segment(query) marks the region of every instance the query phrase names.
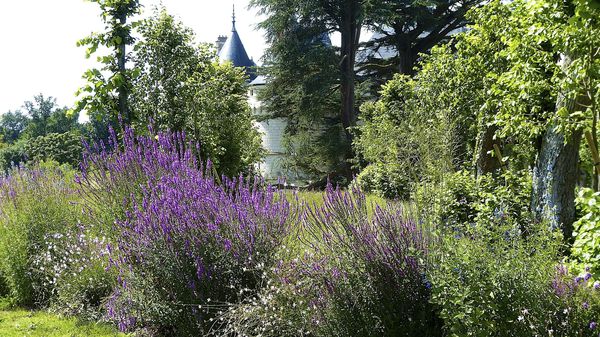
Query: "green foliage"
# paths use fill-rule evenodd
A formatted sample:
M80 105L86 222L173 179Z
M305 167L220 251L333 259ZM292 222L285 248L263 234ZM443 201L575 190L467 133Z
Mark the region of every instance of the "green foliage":
M436 67L432 66L423 71L414 79L401 75L384 85L379 101L366 103L362 107L361 122L355 131L357 136L354 141L354 148L360 160L381 167L385 166L389 172L395 172L393 179L400 179L397 183L405 186L404 191L396 190L405 193L410 190L413 184L420 181L435 181L440 179L440 175L453 169L453 157L455 148L464 147L457 135L463 135L462 130L468 130L472 120L464 121L458 112L454 113L443 106L442 93L445 89L444 79L438 76L444 65L441 61ZM383 186L376 186L376 190L385 191L391 197L401 196L393 194L394 190ZM440 50L436 55L444 53L450 57L449 51ZM457 157L464 161L465 154L461 155Z
M23 134L28 138L34 138L44 136L51 133L64 133L78 128L79 113L67 114L67 107L59 108L56 103L56 100L52 97L45 98L42 93L35 96L33 101L26 101L24 105L29 120Z
M24 139L18 141L13 144L3 148L0 148L0 173L4 173L10 170L12 167L17 166L26 161L26 156L25 147L28 142Z
M563 108L557 111L555 104L560 95L565 100L583 95L593 102L600 82L600 60L594 56L600 48L595 38L600 32L600 8L592 3L596 0L574 2L568 6L561 1L547 0L539 0L531 3L518 1L504 5L510 9L512 14L505 22L500 34L507 47L503 52L510 60L510 68L498 78L497 85L493 86L491 96L499 110L496 116L496 123L502 127L500 134L517 136L532 139L544 132L549 124L557 121L557 126L568 133L576 129L587 126L598 108L588 103L583 106L577 106L570 112ZM478 19L483 20L493 17L494 13L488 10Z
M432 302L440 307L440 316L444 320L446 333L451 336L526 336L547 335L550 330L553 336L596 336L595 328L590 326L600 312L600 293L592 286L589 275L575 278L564 266L559 265L562 238L558 232L551 232L542 224L528 226L525 232L511 224L497 223L494 227L475 226L467 232L454 231L442 235L434 267L429 272L433 286Z
M571 250L571 257L581 265L591 266L594 272L598 272L600 267L600 192L595 192L588 188L582 188L579 192L576 201L577 208L581 217L574 224L574 233L573 231L574 241Z
M89 115L98 137L108 137L107 128L109 122L114 126L118 125L118 117L123 118L124 122L131 123L134 119L127 106L127 97L131 87L132 79L136 77L137 70L126 69L127 52L126 46L133 44L132 30L137 23L128 23L127 20L139 12L141 6L138 0L89 0L99 5L101 12L101 17L105 27L104 32L94 33L89 36L78 41L77 46L86 46L86 59L96 53L99 48L108 48L112 54L97 57L97 61L103 65L101 69L93 68L86 71L82 77L88 82L76 92L79 99L71 113L86 111Z
M21 136L27 128L30 120L25 114L18 110L13 112L9 111L5 113L0 116L0 134L2 137L2 141L11 144L17 141Z
M339 81L338 57L335 52L335 48L330 43L326 27L317 23L313 26L308 26L295 20L290 11L275 12L263 23L263 27L270 26L268 30L272 34L278 31L277 38L270 38L270 47L266 50L265 63L261 70L266 75L267 83L258 95L263 105L262 117L286 117L287 127L284 134L287 156L286 165L289 171L299 170L311 178L321 177L331 172L339 172L345 161L345 155L349 150L349 145L345 138L342 124L338 113L341 108L339 95L336 95ZM292 27L284 30L280 24Z
M81 159L83 149L82 136L77 132L67 132L62 134L56 133L52 133L29 140L25 145L24 150L27 156L28 160L35 161L43 161L52 160L62 164L66 163L76 168Z
M39 94L34 97L33 101L25 101L24 106L26 114L19 111L3 114L0 118L0 135L8 144L0 145L0 170L6 172L13 166L17 166L30 160L38 161L47 160L54 160L60 163L68 163L72 165L76 165L81 154L81 142L78 133L81 128L78 122L79 114L68 114L66 108L59 108L54 98Z
M480 5L483 1L478 0L460 1L433 0L426 3L414 2L407 3L390 0L374 1L374 5L368 22L369 28L377 33L376 37L366 42L365 45L376 50L383 48L393 48L399 54L388 58L380 58L376 52L367 52L367 57L359 63L361 71L367 70L375 81L390 80L394 73L413 74L415 64L421 55L429 52L433 46L447 40L452 32L465 26L467 22L465 15L470 8Z
M210 159L219 172L231 176L249 170L250 166L259 161L262 154L260 135L253 125L250 109L247 100L246 78L243 69L237 69L228 64L218 64L215 52L205 45L198 47L194 44L194 36L191 30L176 20L163 9L139 25L141 40L136 44L134 61L136 68L141 70L133 84L132 99L132 108L139 119L137 131L142 131L149 125L153 125L157 131L171 130L177 132L184 131L189 138L199 144L200 154L203 159Z
M436 199L433 203L438 203L436 211L432 204L427 205L423 203L430 215L437 213L437 219L443 227L458 230L466 230L472 226L493 227L499 224L510 225L518 227L530 222L529 201L531 194L531 180L530 173L526 171L520 172L507 172L501 176L495 177L489 174L481 176L476 179L469 173L465 171L460 171L446 176Z
M433 286L431 302L440 307L440 317L444 320L446 333L451 336L524 336L545 335L549 329L554 329L558 334L561 327L559 314L562 310L557 297L550 286L559 257L559 240L542 228L532 228L527 234L528 239L523 239L521 231L512 226L499 223L495 227L489 228L477 226L468 233L460 232L451 232L442 236L435 266L429 272Z
M19 305L31 305L43 303L48 299L50 289L39 288L42 276L39 270L35 270L32 265L33 257L39 254L46 235L50 233L55 233L76 225L81 212L73 204L77 199L73 189L73 172L65 167L41 167L30 170L26 169L14 169L9 176L0 182L0 269L10 291L9 296L12 302Z
M350 147L352 138L348 129L356 124L356 74L355 64L361 31L366 17L370 14L371 2L357 1L331 1L324 3L319 1L261 0L252 0L251 5L259 8L267 17L259 26L265 30L267 41L270 45L265 56L266 76L269 81L265 95L267 112L290 118L292 122L286 133L291 136L314 132L318 134L324 129L336 124L344 131L343 138L335 142L339 145L333 153L325 150L328 144L321 139L299 145L312 144L315 150L312 155L326 159L322 162L342 158L332 166L315 165L306 173L323 176L323 171L337 171L347 177L351 177L348 160L353 156ZM333 32L339 33L342 41L339 52L332 46L328 35ZM303 157L295 153L293 145L290 151L291 164ZM306 139L311 136L303 135L301 139ZM322 153L333 154L329 158ZM334 137L338 137L339 133L333 133Z
M377 195L389 199L397 198L406 199L410 196L411 188L406 172L402 170L400 166L392 164L387 165L377 164L371 164L361 171L361 172L355 179L353 183L363 191Z

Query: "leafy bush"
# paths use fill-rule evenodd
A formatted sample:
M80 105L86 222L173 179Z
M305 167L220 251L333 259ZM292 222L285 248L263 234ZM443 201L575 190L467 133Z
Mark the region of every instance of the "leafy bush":
M529 171L513 172L509 171L500 176L496 177L490 174L484 175L474 178L469 172L461 171L446 175L442 185L437 188L434 200L418 200L425 207L427 212L436 213L434 221L447 228L452 228L456 230L463 230L475 225L486 227L508 222L514 225L522 225L530 221L529 203L531 194L531 179ZM426 193L420 193L419 198L426 194L431 194L431 190Z
M576 199L576 205L581 216L574 224L574 233L573 231L574 241L571 250L571 257L582 265L592 266L593 272L600 272L600 192L595 192L587 187L580 190Z
M26 140L21 140L10 145L0 149L0 163L1 173L5 173L9 171L12 167L18 166L26 160L26 154L25 150Z
M563 336L595 336L598 332L590 329L590 323L600 315L600 293L588 284L591 274L583 278L570 275L564 266L559 265L561 235L551 232L543 225L531 225L526 233L511 224L499 222L490 227L476 226L466 235L450 232L444 234L435 255L434 268L429 269L432 285L432 303L439 307L446 334L454 336L538 336L542 335Z
M386 165L377 163L368 165L365 169L363 169L353 182L358 188L366 193L372 193L382 197L391 199L396 198L407 199L410 195L412 189L411 182L406 175L406 173L400 166L392 164Z
M198 164L193 153L194 147L187 143L181 134L160 134L155 137L134 137L130 129L124 135L123 147L86 154L82 174L78 179L84 191L90 191L89 198L97 196L96 200L108 200L103 196L114 195L111 205L118 203L123 215L117 215L109 253L112 267L118 272L119 282L107 305L109 317L117 322L121 330L145 329L155 333L181 335L196 335L209 330L213 318L230 303L235 303L252 294L263 285L263 273L273 262L273 255L290 230L290 207L284 196L262 186L258 180L252 183L239 179L224 179L222 186ZM209 163L206 171L211 172Z
M82 136L77 132L68 132L64 133L53 133L35 138L29 140L25 145L24 150L29 160L36 161L54 160L60 163L66 163L76 167L81 160L82 152L83 148L82 143Z
M72 183L73 171L66 166L56 167L47 164L45 167L37 167L30 169L18 168L13 170L10 175L0 179L0 272L5 279L9 290L9 296L13 303L21 305L45 304L49 298L50 290L41 286L43 275L32 263L34 257L39 254L47 234L61 232L68 228L75 226L78 222L78 216L82 213L72 204L78 199Z

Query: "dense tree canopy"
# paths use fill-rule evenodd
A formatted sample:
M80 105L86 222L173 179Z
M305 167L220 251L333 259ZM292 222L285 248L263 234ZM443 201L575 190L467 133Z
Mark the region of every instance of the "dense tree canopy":
M358 114L357 106L363 101L371 86L378 85L391 78L394 71L410 74L419 54L426 52L437 43L446 39L449 34L466 23L464 16L467 10L482 1L438 1L423 3L410 3L380 0L376 1L327 1L255 0L251 3L268 16L260 25L265 30L269 46L266 52L264 72L269 80L263 98L267 101L266 110L273 114L288 117L291 123L286 132L290 146L291 165L316 175L333 172L352 175L348 166L352 153L351 145L353 134L350 129L355 126ZM340 34L340 47L318 43L330 34L335 32ZM360 43L363 29L370 29L379 35L365 44ZM377 55L383 48L398 52L397 56L383 59ZM327 130L328 138L320 137L322 130ZM319 158L321 165L316 164L311 158Z
M246 77L243 69L237 69L228 64L220 64L213 49L207 45L195 46L193 33L162 9L140 24L139 31L142 39L135 45L134 66L140 73L133 83L131 101L132 110L138 118L138 130L142 132L149 124L160 130L183 131L200 145L201 157L210 159L221 173L235 175L248 169L251 165L259 160L262 153L258 131L254 128L247 99Z
M469 9L482 3L482 0L436 0L423 3L388 0L375 1L372 11L377 15L372 15L368 22L368 27L376 33L375 37L365 43L364 47L368 50L366 59L361 61L360 68L375 73L377 82L391 78L392 73L413 74L415 65L421 54L426 53L437 44L448 39L449 35L464 27L467 22L465 15ZM393 50L397 54L387 58L378 58L373 56L381 49Z
M500 174L500 166L515 171L533 169L533 188L532 211L536 218L555 227L562 227L567 238L571 235L570 225L574 218L574 192L577 179L579 150L582 132L587 129L596 134L598 92L600 83L598 54L600 50L598 5L586 1L569 4L559 1L519 1L503 4L497 1L471 12L470 17L474 23L468 32L456 37L454 47L435 48L432 56L425 58L413 79L397 78L385 87L381 101L364 106L364 123L358 130L360 135L355 144L360 155L371 164L390 163L408 168L428 168L414 163L434 163L437 168L443 167L438 159L449 158L453 164L444 167L466 168L481 176L488 173ZM419 133L427 133L424 139L418 137ZM442 139L438 147L433 139ZM422 180L414 172L412 179ZM433 157L428 154L433 150L437 155ZM424 177L432 178L431 172Z
M30 121L28 117L19 110L14 111L9 111L5 113L0 116L0 131L2 135L2 141L8 143L12 143L19 139L27 127Z

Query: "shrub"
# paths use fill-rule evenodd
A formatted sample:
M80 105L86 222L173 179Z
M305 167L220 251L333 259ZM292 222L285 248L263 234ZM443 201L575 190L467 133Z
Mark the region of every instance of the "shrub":
M591 266L594 273L600 272L600 193L588 188L584 188L580 190L576 199L576 205L581 217L573 224L574 230L573 234L574 238L574 242L571 249L571 257L580 264Z
M38 287L42 282L42 273L33 266L32 262L34 257L39 254L45 238L50 233L62 232L67 228L75 226L78 222L79 210L72 204L77 198L72 182L73 174L72 170L64 166L58 167L49 165L29 169L19 168L12 170L10 175L0 179L0 272L3 276L9 289L10 298L15 304L24 305L42 304L47 302L50 290L43 287Z
M25 149L26 140L20 140L15 143L1 149L0 150L0 163L1 173L6 173L12 168L21 164L25 162L26 158L26 154Z
M424 211L432 214L425 214L430 217L434 213L434 222L439 223L446 228L462 231L476 225L486 227L508 222L516 226L520 226L530 221L529 202L531 194L531 180L530 173L526 171L516 172L506 172L502 175L496 177L490 174L484 175L474 178L469 172L459 171L455 173L446 175L442 185L434 188L434 192L424 190L417 194L419 204L424 207Z
M412 188L410 181L400 166L392 164L386 165L377 163L368 165L365 169L363 169L353 182L355 186L366 193L372 193L382 197L391 199L396 198L407 199L410 195Z
M561 236L550 231L542 225L531 225L525 233L512 224L499 222L490 227L474 226L466 236L452 231L444 234L435 254L434 267L430 269L432 288L432 303L439 307L446 334L456 336L536 336L544 335L561 336L586 336L597 335L597 331L590 330L589 325L600 312L598 293L584 284L583 279L569 274L564 267L559 265Z
M24 150L29 160L38 161L54 160L62 164L65 163L69 164L73 166L77 166L81 160L82 152L83 148L82 143L82 136L77 132L67 132L63 133L53 133L35 138L29 140L25 145Z
M124 135L123 147L85 155L82 175L77 179L92 200L106 200L106 195L113 195L111 205L119 203L123 216L117 216L109 252L112 267L118 272L118 284L108 303L108 316L117 322L121 330L145 329L152 333L180 335L197 335L208 330L215 323L210 320L230 304L238 302L262 288L264 272L273 262L273 255L290 230L290 207L284 196L262 186L258 179L253 183L241 179L226 179L220 184L196 162L192 147L181 134L160 134L155 137L134 137L130 129ZM210 171L210 162L206 171Z

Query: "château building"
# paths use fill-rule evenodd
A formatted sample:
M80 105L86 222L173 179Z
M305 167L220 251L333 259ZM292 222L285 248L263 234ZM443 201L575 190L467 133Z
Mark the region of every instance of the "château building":
M248 90L249 104L255 117L258 121L255 122L262 136L262 143L267 152L265 157L262 162L257 165L257 169L267 181L274 182L281 178L285 178L288 182L292 182L296 181L298 177L290 176L284 168L285 158L285 148L283 144L283 139L284 133L287 123L285 118L278 118L264 119L264 113L262 109L261 103L258 97L259 93L264 87L266 83L264 76L257 76L256 64L248 55L240 37L236 29L235 9L232 18L232 31L229 37L223 36L219 36L216 43L219 58L221 62L231 62L234 66L244 68L248 77Z

